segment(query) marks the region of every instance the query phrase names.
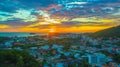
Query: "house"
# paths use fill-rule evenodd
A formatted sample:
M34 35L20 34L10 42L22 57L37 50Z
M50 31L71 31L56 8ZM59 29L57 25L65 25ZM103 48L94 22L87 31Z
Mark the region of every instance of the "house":
M5 46L7 47L11 47L12 46L11 41L7 41L6 43L5 41Z
M46 45L45 46L41 46L41 49L47 50L51 47L47 45Z

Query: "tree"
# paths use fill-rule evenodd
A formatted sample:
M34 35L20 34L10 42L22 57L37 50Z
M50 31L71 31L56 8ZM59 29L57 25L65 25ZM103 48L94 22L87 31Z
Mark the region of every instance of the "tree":
M25 51L13 50L0 50L0 67L9 67L7 66L12 67L38 67L39 65L39 64L34 57L29 54L29 53Z
M120 65L120 54L115 54L115 57L113 58L115 62L119 63Z
M18 63L17 61L16 67L24 67L24 63L23 58L21 55L18 59Z

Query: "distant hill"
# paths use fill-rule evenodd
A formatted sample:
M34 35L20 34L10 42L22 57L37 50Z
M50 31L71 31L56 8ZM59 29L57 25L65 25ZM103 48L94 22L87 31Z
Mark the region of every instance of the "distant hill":
M106 29L93 33L92 36L97 37L120 37L120 26L115 26L117 27L114 27Z

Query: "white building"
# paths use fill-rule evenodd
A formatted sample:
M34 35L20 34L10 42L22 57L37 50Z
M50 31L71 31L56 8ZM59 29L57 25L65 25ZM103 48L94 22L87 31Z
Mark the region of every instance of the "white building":
M104 65L106 62L106 56L103 54L90 54L92 55L88 55L88 63L94 65L100 66L101 67L103 63Z

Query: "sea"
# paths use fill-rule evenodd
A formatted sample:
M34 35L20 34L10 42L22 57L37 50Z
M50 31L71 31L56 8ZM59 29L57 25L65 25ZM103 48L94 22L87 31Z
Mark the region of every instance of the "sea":
M34 33L22 32L0 32L0 37L23 37L34 36L35 34Z

